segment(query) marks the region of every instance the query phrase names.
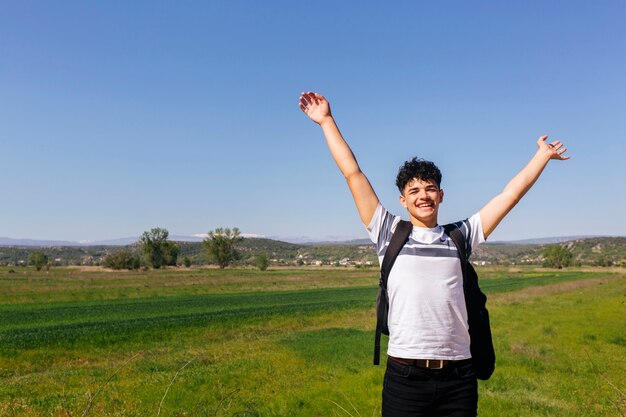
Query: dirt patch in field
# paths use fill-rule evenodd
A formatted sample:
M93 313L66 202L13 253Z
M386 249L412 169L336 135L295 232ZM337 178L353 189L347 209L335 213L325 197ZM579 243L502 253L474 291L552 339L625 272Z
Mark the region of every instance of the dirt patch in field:
M507 305L531 300L542 296L572 291L612 282L624 279L625 275L613 275L604 277L585 280L579 280L541 286L528 287L518 291L506 293L494 294L489 297L489 304Z
M63 268L65 268L73 270L77 270L83 272L113 272L114 270L101 267L101 266L74 265L70 265L65 267Z

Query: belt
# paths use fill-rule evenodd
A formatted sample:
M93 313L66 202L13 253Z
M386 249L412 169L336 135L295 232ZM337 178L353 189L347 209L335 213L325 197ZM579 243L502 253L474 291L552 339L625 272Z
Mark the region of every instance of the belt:
M388 356L389 359L397 363L405 365L413 366L419 368L432 369L436 370L439 369L444 369L453 366L457 366L472 362L471 359L457 360L426 359L411 359L399 358L391 356Z

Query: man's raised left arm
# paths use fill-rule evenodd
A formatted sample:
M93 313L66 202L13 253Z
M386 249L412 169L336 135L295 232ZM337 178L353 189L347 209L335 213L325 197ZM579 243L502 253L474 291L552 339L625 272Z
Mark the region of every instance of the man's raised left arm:
M546 142L548 136L542 136L537 141L538 149L536 153L526 166L510 181L501 193L486 204L480 211L480 216L485 240L493 231L501 221L521 199L534 184L539 177L550 160L554 159L559 160L566 160L570 157L563 155L566 150L560 141Z

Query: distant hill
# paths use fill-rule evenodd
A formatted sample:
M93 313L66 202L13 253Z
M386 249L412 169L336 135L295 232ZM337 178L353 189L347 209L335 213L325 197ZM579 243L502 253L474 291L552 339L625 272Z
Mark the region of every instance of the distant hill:
M584 239L595 238L600 238L608 236L591 235L583 236L574 236L556 237L538 238L518 240L506 241L496 241L490 243L499 244L552 244L565 242Z
M0 246L27 246L42 247L65 246L81 247L86 246L123 246L130 245L138 241L140 237L130 237L99 241L66 241L48 240L26 239L17 239L4 237L0 237ZM192 241L201 242L202 238L191 236L171 236L171 240Z
M572 252L574 263L585 265L599 265L618 264L626 260L626 237L595 237L591 238L580 238L564 242L556 243L566 247ZM545 247L553 243L532 244L506 243L486 243L478 247L473 255L472 261L489 264L542 264L542 253Z
M0 246L34 246L38 247L55 246L83 246L78 242L66 241L46 240L24 239L17 239L4 237L0 237Z
M373 244L367 239L336 243L330 242L299 244L263 238L245 238L239 248L241 254L240 265L249 265L257 254L266 254L271 260L271 265L379 265ZM103 245L86 246L66 245L61 242L46 241L49 243L62 243L42 246L18 245L0 246L0 265L25 265L30 253L35 250L43 250L54 265L99 265L107 255L123 251L127 251L141 255L141 248L137 242L123 246ZM626 263L626 237L593 237L580 238L558 243L566 247L572 252L575 264L584 265L608 265ZM479 264L522 265L540 265L542 261L542 252L549 243L519 243L495 242L484 244L478 247L472 256L472 261ZM186 256L196 265L211 264L205 253L203 242L178 242L180 249L179 262Z

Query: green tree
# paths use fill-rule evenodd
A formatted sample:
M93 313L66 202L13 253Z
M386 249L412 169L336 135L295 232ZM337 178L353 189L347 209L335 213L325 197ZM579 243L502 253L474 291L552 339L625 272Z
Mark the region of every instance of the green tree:
M222 269L239 258L239 254L236 249L236 245L244 239L240 236L240 232L238 228L233 228L232 230L229 228L218 228L213 231L210 231L207 238L203 242L209 258L213 260Z
M173 242L168 240L163 246L162 251L164 259L165 265L172 266L176 266L177 262L178 255L180 251L179 246Z
M30 254L29 259L29 264L35 266L36 270L39 271L48 263L48 257L44 252L40 251L35 251Z
M613 262L611 258L605 255L601 255L595 260L595 264L598 266L604 267L608 267L613 265Z
M191 261L189 257L185 256L183 259L183 265L187 268L191 267L192 262Z
M160 268L161 266L176 265L179 249L175 243L168 240L169 232L163 228L154 228L149 231L144 232L140 239L146 263L156 269Z
M558 245L550 245L545 248L543 252L543 259L544 257L543 266L546 267L558 268L560 269L571 265L573 255L566 247L556 244Z
M124 251L118 253L109 255L104 259L103 264L104 267L113 269L117 270L126 269L131 270L135 269L139 269L140 265L140 261L139 257L128 252Z
M267 269L269 265L269 260L266 254L260 254L255 256L255 265L259 270L263 271L267 270Z

